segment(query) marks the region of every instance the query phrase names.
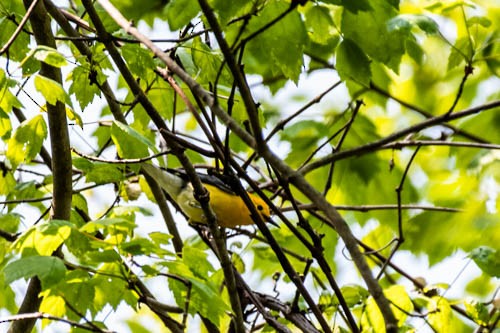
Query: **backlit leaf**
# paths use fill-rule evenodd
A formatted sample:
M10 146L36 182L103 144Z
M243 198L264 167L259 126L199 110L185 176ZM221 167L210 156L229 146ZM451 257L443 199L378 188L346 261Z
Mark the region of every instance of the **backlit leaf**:
M56 105L57 102L65 103L71 106L71 101L69 97L62 86L57 82L53 80L46 77L40 75L36 75L34 79L34 83L36 88L44 97L49 104Z
M6 155L15 169L20 164L24 162L30 162L39 152L42 146L44 140L47 136L47 126L42 115L38 115L24 122L18 127L8 142L8 146Z
M30 278L36 276L39 278L42 284L42 288L47 288L59 282L64 277L66 270L64 263L60 258L51 256L30 256L12 262L7 265L4 270L4 273L6 277L6 282L9 283L21 278Z

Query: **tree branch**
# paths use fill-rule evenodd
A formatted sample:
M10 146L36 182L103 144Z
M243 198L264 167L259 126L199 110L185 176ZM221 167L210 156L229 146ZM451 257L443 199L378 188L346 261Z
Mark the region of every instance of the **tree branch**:
M409 134L414 133L426 128L437 125L441 125L447 122L469 116L480 112L492 110L500 106L500 99L486 104L450 114L446 114L428 119L419 123L396 132L379 140L351 149L333 153L318 159L315 161L303 167L300 171L301 174L306 174L309 172L334 161L353 156L357 156L367 152L370 152L395 140Z
M132 91L160 131L173 152L179 160L184 168L190 180L193 187L196 200L200 203L209 226L217 245L218 255L224 274L233 311L235 316L236 330L239 333L245 332L241 305L236 288L236 283L230 259L226 249L223 234L217 225L216 218L209 204L209 196L190 161L185 155L183 149L177 143L164 133L169 131L161 116L135 80L114 44L112 39L104 26L90 0L83 0L82 2L88 13L99 35L100 39L103 43ZM125 30L134 29L115 7L108 0L99 0L99 2L113 19L120 25L125 27Z
M69 143L69 136L66 118L65 105L58 101L56 105L47 103L48 122L50 135L51 150L53 154L52 164L53 176L53 188L52 211L51 218L55 219L70 220L71 203L72 197L67 193L72 193L72 164ZM50 22L42 2L39 2L34 5L30 20L32 26L38 28L34 30L35 39L38 45L45 45L56 49L55 41L50 26ZM40 281L36 277L31 279L24 299L18 313L37 312L42 300L38 295L41 290ZM44 76L63 85L61 71L56 68L41 62L41 66L40 75ZM28 318L24 320L15 321L9 329L9 333L26 332L30 331L35 323L37 318ZM24 4L29 10L33 5L33 1L28 0L24 0Z
M115 333L117 332L99 328L94 325L90 326L73 321L63 318L40 312L35 312L33 313L19 314L17 315L5 317L2 319L0 319L0 323L9 322L14 322L12 323L21 322L25 322L29 320L35 321L38 319L45 319L62 322L70 325L70 326L79 328L88 331L92 332L109 333ZM29 330L22 332L31 332Z

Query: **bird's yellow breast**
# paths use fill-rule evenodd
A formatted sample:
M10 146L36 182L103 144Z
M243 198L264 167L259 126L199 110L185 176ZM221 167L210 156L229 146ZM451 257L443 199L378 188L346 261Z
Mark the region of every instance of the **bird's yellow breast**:
M210 195L210 205L216 216L219 225L225 227L233 227L241 225L247 225L254 224L250 211L244 202L239 196L223 191L212 185L204 184ZM178 198L177 202L183 211L189 218L191 222L202 223L207 223L206 218L200 205L194 198L192 188L189 187L182 191ZM256 196L249 193L249 197L264 220L268 219L270 215L270 211L268 206L263 200Z

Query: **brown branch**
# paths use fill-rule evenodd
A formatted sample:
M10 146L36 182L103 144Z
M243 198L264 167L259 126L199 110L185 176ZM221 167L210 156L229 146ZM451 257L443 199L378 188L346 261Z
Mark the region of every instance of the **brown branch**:
M225 59L239 89L247 112L254 137L249 140L240 136L249 145L254 149L269 163L288 180L313 202L317 203L327 216L329 221L344 241L360 272L384 317L387 332L397 332L397 321L390 307L388 300L383 294L381 287L374 278L371 271L357 245L356 240L346 222L335 209L327 201L325 197L306 181L304 177L291 168L269 149L262 137L257 108L254 102L249 88L241 69L237 64L214 14L206 0L198 0L202 10L214 33ZM302 294L325 332L330 332L331 330L325 319L312 300L307 298L308 293ZM224 115L211 98L204 99L220 119L225 118L233 124L234 120ZM298 286L302 286L301 281L295 281Z
M278 180L281 184L287 198L289 199L293 206L298 218L298 225L302 227L307 233L311 239L314 246L308 248L316 261L321 268L334 292L338 299L341 308L344 312L345 319L352 332L356 333L359 332L358 326L336 281L333 276L331 268L323 254L324 249L322 243L322 239L310 225L301 213L300 209L298 209L296 200L294 198L287 182L277 173ZM298 300L299 293L297 293L293 304L299 301ZM307 269L312 262L313 261L308 261L309 265L305 265Z
M369 88L373 91L383 96L391 99L395 101L399 104L422 115L427 118L432 118L433 116L431 113L426 111L419 107L406 102L386 91L377 85L372 81L370 81ZM456 134L469 139L473 141L484 143L488 143L487 141L473 134L467 132L458 128L453 125L445 123L444 122L443 126L448 128L452 130ZM312 54L307 54L310 58L317 62L322 64L326 68L336 70L335 66L326 60L323 59ZM466 77L461 81L465 84ZM449 109L453 110L455 106ZM451 43L450 46L455 48ZM466 72L469 69L465 69Z
M182 252L183 244L182 239L176 225L171 212L167 204L167 199L164 193L158 184L149 174L145 173L144 175L147 182L154 196L169 232L172 236L172 242L176 253L180 255Z
M279 121L266 137L265 140L267 142L279 131L284 129L285 126L292 120L301 114L315 104L320 103L323 98L334 89L340 85L343 81L338 81L329 87L324 91L312 99L307 103L291 115L286 118Z
M189 178L193 187L195 198L200 204L217 245L218 255L224 275L232 308L234 313L237 332L244 332L243 316L240 302L238 294L236 290L236 283L230 259L226 249L223 234L217 225L216 218L209 204L209 196L190 161L185 155L182 147L179 146L176 141L172 140L166 135L162 134L172 150L181 163ZM125 63L105 28L90 0L83 0L83 4L87 11L98 33L101 40L123 76L132 91L160 131L160 133L169 131L163 119L152 104L138 84ZM128 32L135 30L119 11L107 0L100 0L99 2L113 19ZM160 53L166 56L162 51L158 49Z
M490 149L493 150L500 150L500 145L498 144L481 143L475 142L461 142L453 141L431 140L413 140L409 141L403 140L405 141L398 141L384 145L379 149L402 149L403 147L422 146L446 146L468 148Z
M29 314L38 310L41 303L42 299L39 295L41 288L40 280L36 277L31 278L28 284L24 298L18 311L19 320L14 321L11 326L7 332L10 333L22 333L31 331L35 323L38 318L30 318Z
M254 291L250 288L239 273L236 273L237 281L239 286L245 290L246 295L249 299L255 306L259 312L264 318L268 324L272 327L278 332L291 333L291 330L281 323L269 313Z
M224 111L219 105L215 104L212 95L207 92L172 60L150 41L133 27L106 1L102 0L100 2L107 10L112 12L112 17L119 18L118 22L129 34L133 35L153 51L155 55L165 63L169 68L173 72L177 75L188 85L192 92L205 102L226 126L230 126L232 131L242 139L251 147L258 150L264 158L282 173L288 175L293 184L296 186L313 201L317 201L321 203L321 208L327 215L343 239L347 241L349 250L356 253L353 257L358 266L363 277L367 283L369 289L382 310L388 326L388 331L392 332L397 328L396 322L386 298L384 297L380 287L373 277L363 257L359 251L349 228L345 222L329 203L297 173L286 165L265 146L257 146L256 141L231 118ZM255 110L255 106L252 101L245 97L245 105L247 109L252 108ZM241 96L250 96L247 86L246 93L240 89ZM306 300L313 310L316 306L312 300ZM259 132L258 125L257 127L254 121L252 126ZM300 288L301 283L292 279ZM258 137L258 133L253 133ZM325 326L329 330L327 323ZM321 319L321 312L319 316Z
M388 264L392 259L397 251L404 242L405 241L403 229L403 224L402 217L403 219L402 210L402 196L403 186L410 168L417 154L420 149L420 146L417 146L406 166L402 176L399 184L395 190L397 197L397 205L398 227L398 236L396 240L396 245L392 249L390 253L386 262L384 262L379 272L376 277L378 279L382 276Z
M406 278L407 280L411 281L414 285L416 287L420 290L422 290L426 287L425 282L422 282L422 279L412 277L412 276L391 261L387 261L387 258L379 253L378 251L374 249L362 242L358 241L359 245L364 249L366 254L376 257L381 262L387 262L389 267L393 269L399 274ZM473 320L467 313L467 312L455 304L450 304L451 308L458 313L467 318L473 321Z
M205 0L198 0L200 6L210 26L213 31L229 68L242 97L249 118L253 136L257 145L250 146L259 153L263 150L269 151L262 137L262 131L259 120L257 107L251 94L250 89L243 74L238 65L231 50L224 37L222 30L212 9ZM293 274L290 277L294 283L299 289L301 293L325 332L331 332L331 329L317 306L304 286L300 278L293 269L293 267L287 265L283 267L289 272ZM264 223L261 223L260 219L256 213L257 217L256 222L262 232L266 235L268 230ZM214 113L215 109L214 106L218 106L217 101L212 98L207 101L205 95L205 101ZM287 264L286 257L283 257L279 262ZM283 254L278 251L277 256ZM220 117L219 113L215 112L216 115ZM245 199L245 194L242 198Z
M214 98L207 92L172 60L133 27L132 28L124 18L119 23L127 32L133 35L140 40L154 52L157 57L161 59L164 63L188 85L193 93L201 98L212 110L227 126L231 126L231 130L242 139L251 147L258 149L255 140L244 130L235 123L218 105L214 104ZM355 256L357 261L362 261L362 270L365 278L371 278L373 282L369 282L369 287L376 300L385 299L378 284L374 281L364 260L355 244L352 251L358 251L359 255ZM277 165L283 170L285 174L293 175L294 171L266 149L262 155L273 164ZM305 193L309 195L312 188L309 184L294 180L295 185L299 184L299 188ZM346 224L341 230L341 237L351 233ZM391 313L387 300L382 307L385 313ZM335 217L336 211L328 210L329 217ZM308 303L313 310L316 306L313 301L309 299ZM302 282L291 279L300 287ZM320 199L325 201L323 204L329 206L319 193ZM389 325L389 330L393 329L392 325ZM396 322L390 318L389 322ZM329 331L328 325L321 325L326 327ZM246 106L248 106L248 102L245 102ZM319 317L322 317L319 312ZM116 16L114 12L113 16Z
M464 70L464 74L460 83L459 88L456 95L454 100L450 108L447 112L446 114L451 114L454 110L460 99L462 95L466 80L473 72L473 68L471 64L468 62L465 67Z
M47 102L48 123L49 127L51 150L53 154L52 164L53 176L53 187L52 214L51 218L56 219L69 220L70 216L72 196L67 194L72 192L72 166L71 155L69 147L69 136L66 117L65 106L62 102L57 102L55 106ZM39 2L33 5L33 1L28 0L24 0L24 4L28 9L32 7L33 11L29 19L32 26L38 28L34 30L34 36L37 44L56 48L56 44L50 26L50 21L42 2ZM40 281L36 277L31 279L24 300L17 313L30 313L38 311L42 299L38 295L41 290ZM62 85L62 75L60 70L45 63L41 62L41 66L40 75L55 81ZM9 333L26 332L30 331L36 322L36 318L30 318L25 320L15 321L9 329Z
M383 96L391 99L395 101L399 104L405 107L418 113L427 118L432 118L433 116L431 113L426 111L419 107L406 102L384 90L372 82L370 84L370 89ZM487 143L487 141L475 135L460 129L453 125L444 123L443 126L452 130L456 134L469 139L476 142Z
M59 8L53 4L51 0L44 0L44 3L49 13L69 37L80 37L80 35L71 25L68 21L67 18ZM126 124L126 120L123 114L112 89L111 88L107 80L98 85L102 91L112 114L116 120ZM86 43L78 40L74 40L73 43L79 51L81 53L85 56L90 64L96 64L93 58L92 52Z
M366 212L376 210L393 210L398 209L398 205L394 204L380 204L378 205L332 205L338 210ZM446 212L450 212L454 213L463 211L461 209L455 208L435 206L424 205L414 204L409 204L405 205L401 205L401 209L408 210L417 210ZM296 207L301 210L317 210L318 208L313 204L301 204ZM281 208L281 212L294 211L296 210L292 207L285 207Z
M394 133L381 139L352 149L334 153L323 157L303 167L300 171L301 174L305 174L325 165L335 161L353 156L358 156L366 152L370 152L395 140L409 134L414 133L426 128L437 125L442 125L447 122L469 116L478 113L491 110L500 106L500 99L480 106L471 108L458 112L434 117L421 122Z
M115 96L107 81L106 81L98 86L103 92L111 111L111 112L116 120L126 124L127 123ZM69 35L75 37L79 36L78 32L72 28L66 18L50 0L44 0L51 14L65 32ZM150 307L153 312L155 312L165 325L167 327L174 332L181 332L182 328L180 324L161 311L154 308ZM90 63L93 63L93 54L86 44L80 41L76 40L73 42L80 52L86 56ZM137 284L144 295L155 298L140 281ZM139 94L142 100L146 99L144 93ZM118 54L118 58L121 59L117 51L113 48L115 56ZM143 92L135 85L135 91ZM126 67L122 61L118 66ZM129 72L128 78L134 80ZM176 243L178 248L178 240L173 241ZM155 119L162 119L158 115ZM178 231L173 233L178 234ZM102 28L102 23L100 27Z
M274 297L267 295L255 292L254 295L259 298L260 302L265 306L273 310L278 311L284 314L285 318L294 324L294 325L303 330L303 332L321 332L304 316L299 312L293 311L288 304L281 303Z
M92 332L109 333L115 333L117 332L108 330L104 329L101 329L94 325L90 326L66 319L49 314L40 312L35 312L33 313L29 313L21 314L5 317L2 319L0 319L0 323L11 322L22 322L30 320L35 321L38 319L45 319L62 322L78 328ZM28 331L22 331L25 332L30 332Z
M0 237L10 242L14 242L17 238L19 234L14 234L1 229L0 230Z
M113 160L101 158L90 155L85 154L81 152L80 152L74 148L70 148L72 149L70 150L79 156L90 161L105 163L110 164L116 164L120 165L127 164L136 164L146 162L161 156L166 155L172 153L169 151L165 151L152 155L143 158L129 159L123 159L117 160L113 159Z
M234 79L236 85L240 91L245 107L249 116L250 124L252 128L253 135L257 142L263 141L261 127L258 119L252 119L251 115L257 114L257 107L252 97L250 89L242 72L240 69L232 52L224 37L222 30L212 9L206 0L198 0L199 4L215 36Z

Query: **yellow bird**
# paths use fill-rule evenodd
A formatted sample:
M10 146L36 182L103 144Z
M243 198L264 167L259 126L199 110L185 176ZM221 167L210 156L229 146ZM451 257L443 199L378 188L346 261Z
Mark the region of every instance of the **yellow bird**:
M229 186L216 176L204 174L198 174L204 186L210 194L210 205L216 217L218 225L225 227L231 227L254 224L250 211L240 196L237 195ZM141 164L142 170L155 179L163 190L167 192L180 208L189 218L190 222L199 223L207 223L206 218L200 204L194 197L193 188L186 174L179 170L165 169L161 169L150 164ZM264 221L268 221L270 216L270 208L260 197L248 192L249 197L260 214Z

